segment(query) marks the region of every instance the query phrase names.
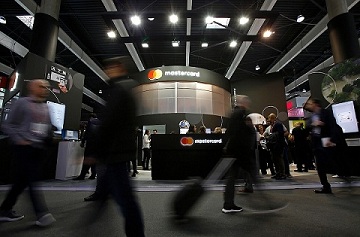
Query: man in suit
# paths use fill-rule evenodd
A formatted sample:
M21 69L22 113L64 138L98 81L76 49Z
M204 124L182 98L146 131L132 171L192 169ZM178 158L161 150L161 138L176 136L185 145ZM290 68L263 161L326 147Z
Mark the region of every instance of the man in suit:
M314 98L310 98L305 104L304 108L312 113L311 117L308 119L306 128L310 128L312 145L314 151L316 166L319 178L322 185L322 189L314 190L315 193L330 194L332 193L331 186L327 178L327 174L330 170L334 171L335 165L335 154L342 148L346 147L346 142L343 135L342 131L337 124L332 112L323 108L319 99Z

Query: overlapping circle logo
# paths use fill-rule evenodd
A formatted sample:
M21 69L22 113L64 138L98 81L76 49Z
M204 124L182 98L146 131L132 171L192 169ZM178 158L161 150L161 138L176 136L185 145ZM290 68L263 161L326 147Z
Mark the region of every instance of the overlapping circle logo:
M156 69L154 70L150 70L148 73L148 79L150 80L154 80L158 79L162 77L162 71L160 69Z
M194 143L194 139L191 137L182 137L180 140L180 144L183 146L192 146Z

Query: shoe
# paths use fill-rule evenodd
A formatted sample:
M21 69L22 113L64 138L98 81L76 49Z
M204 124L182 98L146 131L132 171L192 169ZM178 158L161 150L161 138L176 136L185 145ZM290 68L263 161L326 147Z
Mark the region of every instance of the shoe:
M89 196L84 198L84 201L96 201L101 199L100 196L95 193L93 194L92 194Z
M55 222L56 220L51 213L47 213L49 214L46 214L39 218L35 223L38 227L39 226L44 227L49 225Z
M84 180L85 178L86 177L79 176L75 178L72 179L75 180Z
M138 171L134 171L135 174L139 174L139 172Z
M95 179L96 177L96 175L92 175L88 178L91 180Z
M296 169L298 170L294 170L294 172L303 172L303 170L302 170Z
M224 207L222 210L223 213L228 214L226 213L231 213L242 212L243 210L242 208L235 205L230 206L232 207Z
M134 173L130 176L132 177L136 177L136 173Z
M8 211L0 211L0 222L11 222L20 220L24 218L24 215L22 215L16 214L16 212L12 210Z
M238 193L252 193L255 191L253 189L246 188L238 190Z
M287 176L283 175L281 175L274 178L277 180L283 180L287 178Z
M332 194L332 192L331 188L320 188L322 189L314 190L314 192L320 194L318 193L323 194Z
M293 178L293 176L289 174L285 175L286 177L287 178L291 178L289 179Z

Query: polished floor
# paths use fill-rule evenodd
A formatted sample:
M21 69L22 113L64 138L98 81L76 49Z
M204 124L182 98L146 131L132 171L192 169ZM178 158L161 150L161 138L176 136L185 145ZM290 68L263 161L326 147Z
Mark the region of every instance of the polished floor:
M293 178L279 181L271 179L269 175L261 176L259 183L255 185L255 192L251 194L236 194L235 203L243 207L244 212L233 214L221 214L223 183L213 184L188 216L188 220L180 223L173 220L171 209L171 202L176 192L186 181L159 181L151 180L151 172L140 170L138 175L132 180L142 209L145 222L146 236L230 236L360 236L360 177L351 177L350 182L329 176L333 189L333 194L315 194L312 189L320 187L316 172L312 170L307 173L299 173L293 172L294 166L291 167ZM57 220L55 224L46 228L40 228L34 225L35 217L27 194L21 195L14 209L26 216L23 220L11 223L0 223L0 237L30 236L124 236L123 225L123 220L117 207L110 198L100 212L95 212L96 203L83 202L83 198L92 193L96 180L86 180L80 181L70 180L66 181L50 180L42 182L39 186L44 192L49 208ZM2 185L0 189L0 200L4 199L8 185ZM238 188L242 187L242 180L239 180Z

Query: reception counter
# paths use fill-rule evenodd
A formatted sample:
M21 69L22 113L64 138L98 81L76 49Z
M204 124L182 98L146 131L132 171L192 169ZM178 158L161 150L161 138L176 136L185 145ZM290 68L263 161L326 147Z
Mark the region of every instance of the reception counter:
M226 142L225 137L221 134L157 134L151 136L151 140L152 158L151 157L152 177L153 180L183 180L192 177L200 177L205 178L222 156L222 149Z

